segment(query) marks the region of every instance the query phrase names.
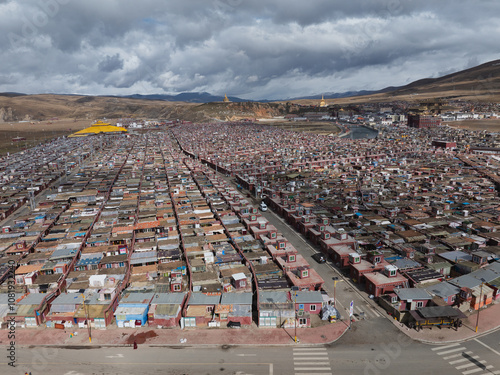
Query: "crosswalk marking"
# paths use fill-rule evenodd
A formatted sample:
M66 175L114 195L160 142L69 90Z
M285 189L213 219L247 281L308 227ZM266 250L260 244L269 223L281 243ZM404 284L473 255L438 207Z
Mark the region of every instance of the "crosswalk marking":
M459 348L451 349L440 353L436 353L439 355L443 355L455 352L456 351L465 349L465 347L457 347Z
M307 374L310 375L332 375L332 372L324 372L327 371L331 371L331 366L326 348L317 347L307 348L300 347L298 348L293 348L293 358L295 375ZM300 373L301 371L305 371L304 373Z
M325 348L311 347L307 347L303 348L293 348L294 352L299 351L307 351L322 350L326 351L326 349Z
M469 358L464 358L457 360L448 362L453 365L455 364L459 364L458 363L466 361L470 361L470 358L475 359L479 358L479 356L475 355L477 356L473 356Z
M331 368L329 367L296 367L295 366L294 371L312 371L327 370L331 370Z
M456 366L456 369L464 369L468 367L475 366L479 363L483 364L487 362L485 360L481 360L481 361L470 362L464 365Z
M460 353L444 357L442 358L445 360L446 360L458 357L463 356L463 354L465 354L469 355L473 353L472 351L468 351L466 352Z
M432 348L430 349L445 360L450 360L449 364L453 366L464 375L500 375L500 370L494 370L494 365L486 365L487 361L480 359L479 355L474 355L472 351L464 351L466 348L462 346L458 343ZM453 354L446 356L443 355L453 353ZM457 351L463 351L459 353L458 354ZM488 369L490 371L483 372Z
M364 306L363 308L357 305L354 305L354 312L359 316L354 316L352 317L353 321L359 321L362 314L365 318L378 317L382 316L375 309L369 306Z
M478 367L478 368L462 372L463 375L467 375L472 374L479 371L483 371L488 369L493 368L493 365L489 365L482 368Z
M330 365L330 362L296 362L295 360L294 364L297 365Z
M451 348L457 346L461 344L458 343L454 343L456 344L453 344L445 346L440 346L430 349L433 351L437 351L439 350Z
M373 314L375 314L376 317L380 317L380 314L372 308L371 307L367 307L369 311L370 310Z

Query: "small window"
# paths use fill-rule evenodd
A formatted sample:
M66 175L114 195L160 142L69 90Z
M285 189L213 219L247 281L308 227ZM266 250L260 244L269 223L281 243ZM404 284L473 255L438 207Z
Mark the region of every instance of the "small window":
M307 319L303 318L300 318L299 321L299 325L306 325L307 323Z
M376 263L380 263L381 258L378 256L374 258L374 262Z
M206 309L206 311L211 313L212 312L213 312L214 307L212 306L207 306Z
M395 304L396 303L397 303L398 298L396 297L398 296L392 296L391 299L391 303Z
M104 295L104 299L107 300L111 300L111 294L109 293L105 293Z
M418 308L422 308L424 305L423 301L419 301L416 303L416 307Z
M177 284L176 284L173 286L173 290L176 291L180 291L181 289L181 285Z
M455 302L456 298L457 297L453 295L452 297L451 295L451 301L454 302Z
M308 270L303 270L302 272L302 276L305 277L309 276L308 275Z
M312 304L311 306L310 304L310 311L316 311L316 305Z
M280 242L279 244L279 248L281 249L285 248L285 243L284 242Z
M272 239L276 238L276 232L272 232L271 234L271 238L274 238Z
M390 276L396 276L396 270L390 270Z
M291 262L295 261L295 255L290 255L289 258L290 263Z

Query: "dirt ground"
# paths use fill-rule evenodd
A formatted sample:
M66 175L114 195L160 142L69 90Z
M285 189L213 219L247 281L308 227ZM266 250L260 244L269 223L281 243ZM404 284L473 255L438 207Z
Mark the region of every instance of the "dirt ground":
M492 132L500 132L500 119L483 119L479 120L467 120L461 121L443 122L453 128L465 129L476 130L486 130Z
M278 127L282 129L296 131L300 131L318 134L337 134L341 132L340 128L336 125L332 123L326 122L303 122L299 121L297 122L289 121L284 122L270 122L266 124Z
M0 155L4 155L8 152L17 152L34 146L40 143L46 142L57 137L66 136L91 125L92 121L86 120L61 119L57 120L34 122L10 122L0 123ZM27 139L16 142L12 140L17 137L22 137ZM116 123L116 120L107 120L112 124Z

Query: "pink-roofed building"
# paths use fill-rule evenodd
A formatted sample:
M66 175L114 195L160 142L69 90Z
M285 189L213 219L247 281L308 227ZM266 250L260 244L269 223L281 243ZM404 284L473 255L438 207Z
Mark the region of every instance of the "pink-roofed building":
M285 247L281 247L273 245L267 245L266 248L269 253L274 260L275 260L279 257L285 256L288 254L297 254L297 250L296 249L291 243L287 242L286 241Z
M322 249L330 254L332 253L332 248L337 246L344 245L351 247L353 250L356 249L356 240L348 235L347 233L343 232L338 232L334 231L333 233L329 231L327 226L327 230L323 233L320 241L319 242Z
M297 253L289 253L285 255L275 259L278 264L285 272L294 271L300 268L309 268L309 264L305 258L301 255Z
M251 226L249 230L253 235L256 239L260 240L262 236L266 236L268 233L272 233L273 232L277 233L277 230L275 226L269 223L266 219L262 218L258 221L258 225L254 226Z
M324 283L324 281L318 273L313 269L309 268L309 264L307 267L299 267L295 270L284 273L292 285L297 287L301 290L308 290L312 291L321 289Z
M386 266L390 264L386 261L385 261L382 253L377 251L372 251L367 254L367 258L368 259L364 260L359 257L350 256L350 276L353 281L361 284L365 282L364 274L371 273L381 271L385 269L385 265Z
M403 276L397 272L397 268L391 265L385 267L384 272L369 273L364 275L366 279L366 292L375 296L378 297L384 294L394 291L394 289L399 287L404 288L409 288L408 280Z
M349 246L345 245L340 245L338 246L332 246L328 249L329 251L330 256L336 266L340 268L345 268L350 266L349 259L349 255L355 252L353 248Z

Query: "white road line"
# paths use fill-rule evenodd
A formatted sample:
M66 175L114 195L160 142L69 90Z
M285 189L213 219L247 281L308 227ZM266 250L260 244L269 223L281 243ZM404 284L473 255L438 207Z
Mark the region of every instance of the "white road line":
M314 371L331 370L331 367L294 367L294 371Z
M467 358L463 358L458 360L450 361L449 364L453 365L458 363L466 361L470 361L470 358L475 359L479 358L480 357L476 355L476 356L471 357Z
M364 311L358 306L354 306L355 309L359 311L358 312L362 313Z
M466 351L468 352L460 353L456 354L445 357L443 357L444 360L448 360L449 359L458 357L464 355L462 354L466 354L469 355L473 353L472 351Z
M269 366L269 375L273 375L274 370L273 365L273 363L270 363Z
M481 360L481 361L470 362L470 363L464 365L458 366L456 366L456 369L462 369L473 366L479 367L478 364L479 363L483 364L487 362L485 360Z
M294 365L330 365L330 362L294 362Z
M376 315L376 317L380 317L381 315L374 309L370 307L367 307L372 313Z
M293 353L294 357L297 356L304 356L315 355L319 355L328 356L328 353L326 352L295 352Z
M493 368L493 365L489 365L484 368L479 368L479 367L475 369L470 370L462 372L463 375L466 375L474 373L479 371L483 371L488 369Z
M465 347L459 347L457 348L445 351L440 353L435 353L438 355L443 355L455 352L456 351L466 349Z
M294 362L298 362L302 360L324 360L328 359L328 357L324 358L326 357L306 357L302 358L294 358Z
M451 348L457 346L461 344L458 343L454 343L456 344L453 344L445 346L441 346L433 348L430 350L435 351L445 349Z
M332 373L330 372L328 373L316 373L313 375L332 375ZM295 375L312 375L309 373L295 373Z
M474 341L475 341L492 351L494 353L498 355L499 357L500 355L500 353L492 348L486 344L477 339L474 339Z
M293 348L294 351L307 351L322 350L326 351L326 348L312 347L313 348L310 347L306 348Z

